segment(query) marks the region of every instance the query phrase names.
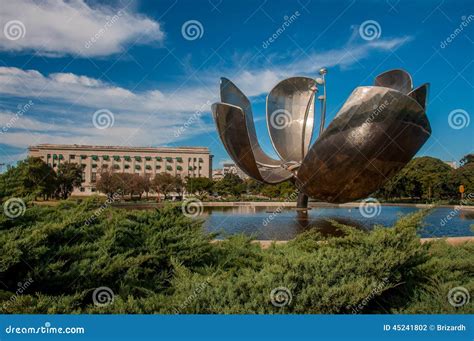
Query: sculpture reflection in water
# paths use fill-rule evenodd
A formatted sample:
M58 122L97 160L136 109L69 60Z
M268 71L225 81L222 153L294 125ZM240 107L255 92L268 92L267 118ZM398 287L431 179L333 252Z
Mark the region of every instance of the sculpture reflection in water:
M429 84L424 84L413 90L412 77L404 70L391 70L377 76L373 86L362 86L355 88L333 120L324 129L326 110L326 69L320 69L321 78L294 77L283 80L274 87L267 96L266 107L267 126L273 146L280 159L274 159L264 152L257 139L250 100L229 80L222 77L220 85L221 102L212 104L212 111L219 135L227 151L238 167L255 180L269 184L276 184L291 179L299 190L297 207L307 208L308 196L316 200L334 203L342 203L364 198L378 189L406 165L431 135L431 128L425 112ZM316 100L321 103L319 136L310 148L314 125ZM315 97L322 86L322 95Z

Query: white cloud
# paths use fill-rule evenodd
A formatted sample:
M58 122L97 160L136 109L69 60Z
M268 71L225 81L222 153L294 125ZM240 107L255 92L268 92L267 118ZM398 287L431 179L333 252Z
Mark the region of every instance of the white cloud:
M146 43L164 40L164 35L159 23L155 21L133 12L127 8L91 7L82 0L74 0L70 1L58 0L33 1L29 0L17 0L15 1L3 1L0 7L0 14L2 29L0 35L0 50L11 51L35 51L40 54L50 56L57 56L68 54L89 57L110 55L122 51L127 43Z
M83 75L78 75L71 73L54 73L46 76L35 70L24 70L13 67L0 67L0 95L24 103L30 100L35 103L31 111L24 114L8 132L1 135L1 143L13 147L25 147L30 144L45 143L59 143L136 145L169 145L214 131L214 126L210 117L210 103L218 101L218 80L220 75L215 70L203 71L199 74L200 82L194 84L188 81L171 88L157 88L146 91L134 91ZM249 96L257 96L268 92L279 80L292 75L306 75L314 77L321 66L336 67L346 67L354 64L367 57L374 51L388 51L404 44L408 39L399 38L360 45L345 46L322 53L315 53L287 64L274 64L264 68L255 67L243 70L229 70L225 75L231 79ZM114 115L115 122L113 127L103 130L95 129L92 123L93 113L100 109L110 110ZM176 134L197 110L201 113L191 126L186 128L182 133ZM9 120L14 113L0 113L0 126Z

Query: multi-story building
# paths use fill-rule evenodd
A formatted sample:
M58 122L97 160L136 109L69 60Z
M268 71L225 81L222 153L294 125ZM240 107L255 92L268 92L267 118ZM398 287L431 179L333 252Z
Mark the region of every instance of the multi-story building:
M212 177L212 156L207 147L132 147L110 146L70 145L42 144L29 147L29 156L38 157L55 169L62 163L67 162L83 164L83 182L80 188L74 189L73 195L89 195L96 192L96 182L101 171L110 170L117 172L135 173L142 175L149 175L151 179L158 173L166 173L184 178L189 177Z
M244 180L249 178L249 176L241 170L238 166L233 163L224 163L223 166L223 173L224 177L225 175L230 173L234 174L238 176L242 179L244 179Z
M212 179L218 181L223 179L224 177L223 169L213 169L212 174Z

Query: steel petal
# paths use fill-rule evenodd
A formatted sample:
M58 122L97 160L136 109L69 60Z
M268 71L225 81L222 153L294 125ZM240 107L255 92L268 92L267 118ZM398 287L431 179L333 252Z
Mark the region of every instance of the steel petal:
M407 95L413 98L419 103L422 108L426 110L429 88L430 84L429 83L425 83L412 91Z
M360 87L355 89L335 118L311 148L304 160L297 174L297 186L306 194L316 199L331 202L346 202L367 197L379 188L406 165L430 136L431 128L423 108L412 98L390 88L372 87Z
M258 142L254 123L252 110L250 102L243 92L233 83L229 79L221 78L220 88L221 102L230 104L241 108L245 115L245 119L248 129L248 133L255 157L257 163L263 166L270 167L279 167L281 162L270 157L264 152Z
M314 79L303 77L293 77L284 80L277 84L271 91L267 97L267 125L272 143L279 156L286 162L294 161L301 162L306 154L308 150L313 131L314 119L314 96L316 89L316 83Z
M413 83L410 74L403 70L399 69L395 69L393 70L387 71L381 74L376 77L374 85L377 86L390 88L401 92L404 94L408 94L413 88Z
M225 103L214 103L212 106L213 115L220 138L227 152L239 168L251 177L257 180L268 183L277 183L282 182L292 177L292 173L280 167L276 168L272 167L258 166L254 153L254 146L251 142L247 125L245 114L241 108L236 106Z

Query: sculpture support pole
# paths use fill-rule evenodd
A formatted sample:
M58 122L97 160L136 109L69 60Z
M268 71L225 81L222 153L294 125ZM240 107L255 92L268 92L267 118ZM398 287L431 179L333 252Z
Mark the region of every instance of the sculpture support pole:
M295 206L299 209L306 209L308 206L308 196L303 193L304 192L300 192L298 193L297 202L297 206Z

